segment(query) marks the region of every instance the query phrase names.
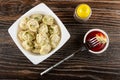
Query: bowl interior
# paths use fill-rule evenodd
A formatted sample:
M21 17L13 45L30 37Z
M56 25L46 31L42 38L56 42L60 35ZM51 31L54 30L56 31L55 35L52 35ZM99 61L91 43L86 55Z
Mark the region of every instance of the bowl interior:
M32 14L36 14L49 15L53 17L54 18L56 23L59 27L61 35L60 33L60 36L61 38L59 43L58 46L60 45L62 39L63 39L62 35L63 37L62 31L64 30L61 30L60 24L58 22L54 17L55 16L52 16L53 15L46 13L48 12L40 11L35 11L37 12L32 12L23 16L22 15L19 21L20 24L20 20L25 17L28 16L28 17L32 15ZM44 56L49 54L50 53L54 52L55 49L56 51L57 46L56 48L51 51L47 54L43 55L38 55L34 54L31 52L29 52L30 54L38 56ZM18 23L17 31L16 35L18 33L19 29L19 25ZM19 42L19 44L21 44L20 40L18 38L17 36L17 38ZM24 48L23 47L23 49L24 49Z

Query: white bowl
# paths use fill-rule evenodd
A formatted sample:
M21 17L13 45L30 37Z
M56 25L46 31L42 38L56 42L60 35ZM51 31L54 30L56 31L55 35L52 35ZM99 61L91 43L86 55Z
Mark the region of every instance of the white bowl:
M38 64L49 57L53 54L59 49L67 42L70 37L70 35L66 28L59 18L56 16L54 12L43 3L40 3L40 4L36 6L27 12L16 21L14 22L12 26L8 29L8 31L13 40L16 44L17 46L28 59L34 64ZM28 16L35 13L38 13L50 15L53 17L54 17L54 18L59 26L61 30L61 38L60 42L56 48L49 53L45 55L35 55L31 54L31 52L25 50L21 45L18 39L17 34L18 29L18 25L22 17L23 18L24 16Z
M95 54L99 54L102 53L108 48L109 44L109 39L108 35L104 30L98 29L91 29L85 34L83 42L85 45L86 41L86 38L88 34L94 31L98 31L102 33L106 36L107 40L107 42L104 48L105 49L101 49L103 50L97 52L90 50L88 51Z

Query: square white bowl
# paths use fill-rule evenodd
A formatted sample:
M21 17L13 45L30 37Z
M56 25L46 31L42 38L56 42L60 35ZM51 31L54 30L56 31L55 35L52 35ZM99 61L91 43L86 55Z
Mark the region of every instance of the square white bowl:
M34 7L23 15L16 21L14 22L12 26L8 29L8 31L13 40L17 46L22 52L32 63L36 65L37 64L38 64L49 57L53 54L59 49L69 40L70 36L70 35L63 23L61 21L55 14L52 10L43 3L42 3L38 4L38 5ZM53 17L54 17L54 18L59 26L61 31L61 38L60 42L56 48L49 53L45 55L34 55L30 52L24 49L21 45L18 39L17 35L18 29L18 25L20 21L24 16L28 16L32 14L35 14L33 13L38 13L50 15Z

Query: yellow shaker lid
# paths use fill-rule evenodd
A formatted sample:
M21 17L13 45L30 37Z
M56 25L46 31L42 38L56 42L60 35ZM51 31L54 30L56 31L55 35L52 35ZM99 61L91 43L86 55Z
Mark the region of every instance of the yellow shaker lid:
M76 8L76 12L77 16L83 19L88 18L91 14L91 9L89 5L85 4L81 4L77 6L79 7Z

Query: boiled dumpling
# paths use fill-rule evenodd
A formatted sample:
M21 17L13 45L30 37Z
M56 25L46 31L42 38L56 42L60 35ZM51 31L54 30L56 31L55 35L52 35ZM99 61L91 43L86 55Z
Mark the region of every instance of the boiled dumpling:
M47 43L49 43L49 40L47 34L42 34L40 33L36 35L36 39L37 43L39 43L41 46Z
M46 24L42 23L41 25L40 23L39 33L48 33L48 26Z
M50 37L52 48L56 48L60 40L60 36L56 34L51 35Z
M39 29L39 24L37 20L33 19L30 19L27 23L27 25L30 31L37 32L38 27Z
M28 26L26 24L29 19L28 17L23 17L20 22L19 27L23 30L29 29L28 28Z
M24 31L21 36L21 37L23 40L27 40L31 41L35 39L35 36L33 32L26 30L28 31Z
M32 42L27 40L25 41L24 42L23 40L22 45L25 49L30 51L31 49L32 51L33 46Z
M54 18L52 16L46 15L45 15L42 20L43 22L44 23L48 25L52 25L54 22Z
M42 15L40 14L34 14L30 16L32 18L38 21L39 22L43 21L42 20Z
M29 31L25 31L22 36L23 36L24 41L25 40L27 40L31 41L35 39L35 36L33 32Z
M22 34L26 31L20 31L18 34L19 39L22 41L24 40L22 35L24 35Z
M40 50L40 54L43 54L41 55L49 53L51 50L51 45L50 44L46 44L42 46Z
M60 31L58 25L51 25L49 29L50 34L56 34L60 35Z
M40 44L35 41L34 42L34 47L37 48L41 48Z
M38 48L36 48L32 50L33 53L37 53L38 54L39 53L40 55L40 49Z

